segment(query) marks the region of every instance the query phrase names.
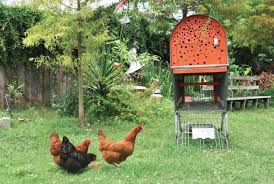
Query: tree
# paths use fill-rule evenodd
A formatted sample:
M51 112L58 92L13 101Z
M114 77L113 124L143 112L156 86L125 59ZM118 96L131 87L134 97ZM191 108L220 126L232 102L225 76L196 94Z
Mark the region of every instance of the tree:
M274 36L273 32L274 26L274 17L273 0L243 0L239 1L233 0L228 1L226 0L217 0L213 1L209 0L205 5L207 9L209 14L223 23L235 43L242 46L246 46L254 49L257 47L262 47L267 48L273 46L273 42Z
M78 88L79 126L85 126L85 122L83 98L83 74L87 67L89 62L95 60L99 52L100 48L109 38L105 25L106 19L97 16L90 7L92 0L34 0L31 5L39 8L45 10L45 18L26 32L26 37L23 42L28 47L34 46L42 44L54 55L54 58L42 56L32 59L38 66L42 65L51 66L60 66L75 72L78 78Z
M0 65L13 65L22 64L28 60L24 58L30 57L34 53L43 52L47 51L42 48L24 48L22 44L22 39L23 41L25 31L31 27L41 19L41 13L25 7L13 7L1 4L0 2L0 56Z

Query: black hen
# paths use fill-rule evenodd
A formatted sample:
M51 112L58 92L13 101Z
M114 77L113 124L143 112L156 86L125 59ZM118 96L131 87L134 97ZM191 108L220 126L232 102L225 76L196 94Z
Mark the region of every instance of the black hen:
M61 162L60 166L64 169L69 172L76 172L87 166L88 166L89 163L95 160L96 160L96 155L89 153L88 154L83 152L77 151L74 146L74 145L70 143L69 139L65 136L64 136L62 141L61 150L60 156Z

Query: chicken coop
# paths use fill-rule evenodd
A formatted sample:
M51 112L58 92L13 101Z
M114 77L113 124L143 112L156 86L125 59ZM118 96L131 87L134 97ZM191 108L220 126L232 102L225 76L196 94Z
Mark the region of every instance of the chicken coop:
M186 146L198 144L204 147L219 148L227 147L228 143L228 129L227 100L228 72L227 39L225 31L222 25L214 19L204 15L194 15L183 19L182 21L178 23L172 33L170 43L170 56L171 72L173 77L175 112L175 128L177 144L181 144Z

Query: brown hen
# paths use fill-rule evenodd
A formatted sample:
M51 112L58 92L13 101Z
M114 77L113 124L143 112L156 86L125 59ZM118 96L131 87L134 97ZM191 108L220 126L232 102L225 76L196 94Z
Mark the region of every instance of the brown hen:
M101 152L103 158L106 162L110 164L114 164L116 166L122 162L122 161L126 160L128 156L132 155L134 151L136 137L138 133L142 131L142 129L143 129L141 125L138 125L130 131L122 140L117 142L107 139L105 133L101 130L98 131L99 144L98 145Z

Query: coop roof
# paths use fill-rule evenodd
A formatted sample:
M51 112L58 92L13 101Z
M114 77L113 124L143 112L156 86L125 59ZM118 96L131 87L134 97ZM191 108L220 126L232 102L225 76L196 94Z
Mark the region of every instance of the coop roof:
M223 26L216 20L205 15L193 15L186 18L179 22L175 28L172 33L170 44L170 56L172 71L175 74L186 73L208 73L223 72L227 72L228 59L227 58L227 42L225 30Z

